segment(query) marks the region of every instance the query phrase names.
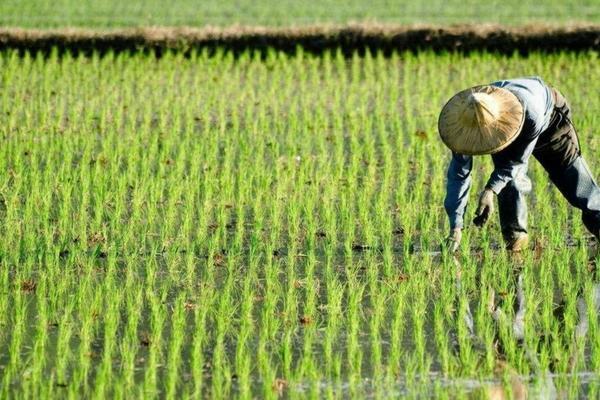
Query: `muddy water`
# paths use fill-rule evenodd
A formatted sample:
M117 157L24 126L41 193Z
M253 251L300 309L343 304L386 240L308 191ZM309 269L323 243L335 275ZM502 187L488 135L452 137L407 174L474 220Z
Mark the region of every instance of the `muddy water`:
M373 268L377 269L374 289L378 290L391 283L391 278L410 284L411 274L398 274L396 270L386 271L382 255L377 249L356 249L352 257L340 256L328 261L324 254L318 253L311 283L319 281L318 304L327 305L330 295L326 289L327 274L325 265L330 264L337 283L346 284L349 269L365 290L360 307L358 336L352 337L344 324L338 330L333 349L343 362L339 374L332 374L331 365L321 372L321 366L325 364L323 343L326 339L327 312L317 315L303 327L301 323L293 332L291 362L293 376L281 384L281 395L289 398L316 397L380 398L409 397L424 398L446 396L453 398L479 398L483 396L495 399L512 398L558 398L571 397L573 388L583 397L600 389L600 381L594 372L576 370L566 373L537 369L539 362L537 350L524 349L531 372L524 376L506 361L500 347L496 356L496 368L493 375L473 377L463 376L445 377L438 356L434 336L435 327L433 319L436 297L427 300L423 323L425 337L425 366L411 359L418 346L413 333L414 324L410 301L407 306L401 341L401 365L392 369L400 371L393 376L381 376L382 371L388 367L388 357L393 348L393 321L384 319L374 337L369 319L376 300L370 292ZM529 290L517 268L513 281L514 303L503 303L498 295L483 299L471 295L464 319L455 318L458 324L447 332L448 341L456 346L457 330L462 328L469 332L474 350L483 363L486 355L473 316L483 303L497 323L508 318L514 337L518 340L526 329L524 292ZM154 278L159 290L166 292L164 310L172 310L180 293L187 289L184 268L180 269L169 259L178 255L154 255L159 267ZM191 312L186 317L186 329L178 367L180 395L187 393L186 387L194 385L194 350L191 342L197 329ZM142 336L153 328L150 306L146 303L140 311L139 335L141 339L136 353L135 384L143 384L148 377L148 361L152 356L152 343L145 344ZM235 368L239 306L241 291L234 291L233 329L224 339L229 379L228 394L240 394L240 385ZM39 303L33 292L26 309L25 331L19 347L21 360L35 357L36 331L39 327ZM205 395L211 395L214 374L224 374L212 363L216 338L209 333L217 330L216 319L209 317L201 328L209 334L202 348ZM600 284L593 288L593 304L588 304L582 297L576 299L578 317L575 331L578 339L586 343L591 319L599 314ZM269 352L268 356L277 369L277 376L285 377L280 344L285 340L284 330L280 327L264 347L264 336L257 333L250 336L247 345L257 351L261 346ZM168 323L162 332L162 348L156 373L158 395L164 394L166 389L162 384L169 374L168 344L174 336ZM74 354L69 361L67 378L76 373L82 347L78 314L73 311L72 328L74 333L68 343ZM304 261L299 261L295 278L299 283L291 282L284 272L278 275L279 283L284 289L298 285L296 299L300 308L306 303ZM217 293L227 287L236 276L243 276L246 267L241 263L232 269L224 268L215 270L212 284ZM56 355L62 329L60 315L50 315L45 353ZM89 350L92 365L97 366L101 363L104 351L104 324L99 324ZM269 391L279 391L271 380L263 376L258 369L253 369L249 385L256 396ZM309 336L312 341L312 360L317 379L302 378L299 365L306 356L305 342ZM362 362L358 373L346 372L347 350L353 341L358 344ZM11 330L7 330L0 343L0 373L10 366ZM408 251L414 262L422 256L443 269L441 253L416 247ZM122 290L127 290L123 282L131 278L143 287L149 283L145 267L140 269L134 278L128 277L124 264L117 274L122 280ZM462 282L460 261L452 259L455 291L469 290ZM125 339L128 316L123 309L116 335L118 344ZM94 285L103 285L106 262L100 258L96 267ZM124 359L117 351L112 358L113 375L117 378ZM399 249L393 253L392 266L403 266L407 252ZM48 358L43 375L52 376L58 368L54 359ZM263 306L258 300L254 313L257 328L261 326ZM20 379L9 383L17 387L23 385L31 371L24 369ZM286 268L286 252L283 248L278 253L281 270ZM95 367L90 370L88 381L93 384L98 377L99 369ZM284 299L278 299L275 313L285 313ZM588 344L582 355L587 359L592 355ZM381 354L378 364L373 353L375 345ZM198 290L202 290L206 282L198 282ZM434 293L439 282L430 284ZM454 347L450 350L456 355L459 349ZM347 293L342 308L347 307ZM417 370L410 371L412 361Z

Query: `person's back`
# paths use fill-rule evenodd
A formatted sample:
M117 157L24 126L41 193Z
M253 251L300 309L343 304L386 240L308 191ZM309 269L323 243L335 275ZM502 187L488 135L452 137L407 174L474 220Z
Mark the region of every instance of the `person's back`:
M554 102L551 89L540 77L534 76L521 78L503 80L492 82L490 85L508 90L516 96L524 106L525 116L523 131L520 135L527 134L532 135L532 138L539 134L548 128L554 107Z

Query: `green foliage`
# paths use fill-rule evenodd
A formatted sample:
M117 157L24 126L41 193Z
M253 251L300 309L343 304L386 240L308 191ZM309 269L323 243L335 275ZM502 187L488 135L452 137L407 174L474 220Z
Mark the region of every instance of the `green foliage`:
M449 155L436 134L437 113L448 98L462 88L500 78L538 74L561 90L571 102L584 153L593 171L600 173L598 123L600 72L597 53L516 56L404 53L385 58L379 54L347 59L334 52L318 57L271 52L266 59L247 53L237 58L222 52L215 55L195 54L188 59L170 53L159 59L146 55L115 55L83 57L0 54L0 218L0 397L279 397L327 397L406 394L406 390L437 396L453 390L459 398L475 388L486 390L496 383L515 393L515 375L540 393L548 388L549 371L556 373L555 388L573 393L586 384L594 394L598 389L583 371L597 371L600 365L600 338L595 307L583 308L589 320L587 334L579 335L579 301L592 305L597 296L583 227L536 162L532 161L531 231L536 247L517 265L502 250L497 220L481 231L467 226L462 251L455 260L436 251L448 228L443 207L445 171ZM519 296L517 271L522 277L525 330L523 341L515 336L513 303ZM491 171L490 159L476 159L473 199ZM558 303L563 303L564 318L554 316Z
M430 0L425 2L404 0L345 0L298 1L294 0L243 0L233 1L211 0L175 0L167 2L159 0L131 0L126 2L114 0L95 1L88 0L4 0L0 4L0 25L36 28L60 28L68 26L105 28L110 27L167 26L212 26L247 25L282 26L326 23L377 22L410 24L419 23L432 23L436 24L493 22L509 25L537 22L565 24L575 22L599 23L600 19L600 4L595 0L561 1L510 0L487 2L475 0Z

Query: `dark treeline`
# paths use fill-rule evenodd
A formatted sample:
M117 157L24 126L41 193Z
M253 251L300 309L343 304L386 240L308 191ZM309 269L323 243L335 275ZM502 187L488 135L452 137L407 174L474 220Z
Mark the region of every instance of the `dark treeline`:
M579 26L556 28L537 26L513 28L487 25L481 26L474 25L445 27L412 27L361 25L339 27L269 28L245 28L241 27L224 29L156 28L110 31L69 30L36 30L8 29L0 30L0 50L16 50L21 53L64 54L76 54L138 52L154 53L158 56L167 51L188 55L195 51L224 51L239 54L250 51L265 54L271 50L294 54L301 48L305 52L316 54L339 49L344 55L363 54L367 51L388 55L398 51L417 51L428 50L437 52L456 51L461 52L486 51L508 54L518 53L524 56L532 51L541 52L579 51L600 50L600 26Z

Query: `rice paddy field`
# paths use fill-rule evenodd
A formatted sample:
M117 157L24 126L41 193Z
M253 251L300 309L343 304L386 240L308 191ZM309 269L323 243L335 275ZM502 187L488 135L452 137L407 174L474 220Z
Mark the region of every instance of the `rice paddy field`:
M0 232L0 397L5 398L486 398L597 398L600 394L600 293L592 239L534 159L529 170L535 187L529 199L532 249L515 258L503 251L497 217L481 230L468 224L460 253L454 257L438 249L448 229L443 203L446 169L450 154L437 137L437 114L450 95L463 88L501 78L538 74L563 92L571 103L584 154L596 176L600 173L599 148L600 71L597 52L501 56L493 54L371 53L347 58L334 50L319 57L299 52L295 55L244 53L235 58L230 52L179 54L114 54L83 56L0 53ZM475 162L472 204L492 170L491 161L482 157Z
M482 2L477 0L435 0L421 1L399 0L372 0L367 2L359 0L323 0L317 1L273 0L241 0L231 1L209 0L175 0L166 2L159 0L132 0L128 1L108 0L101 1L87 0L3 0L0 4L0 26L11 26L33 28L63 28L69 26L103 28L149 26L228 26L236 24L278 26L303 25L374 21L401 24L423 23L438 24L485 22L500 23L506 25L518 25L526 23L560 24L600 22L600 3L596 0L511 0Z

